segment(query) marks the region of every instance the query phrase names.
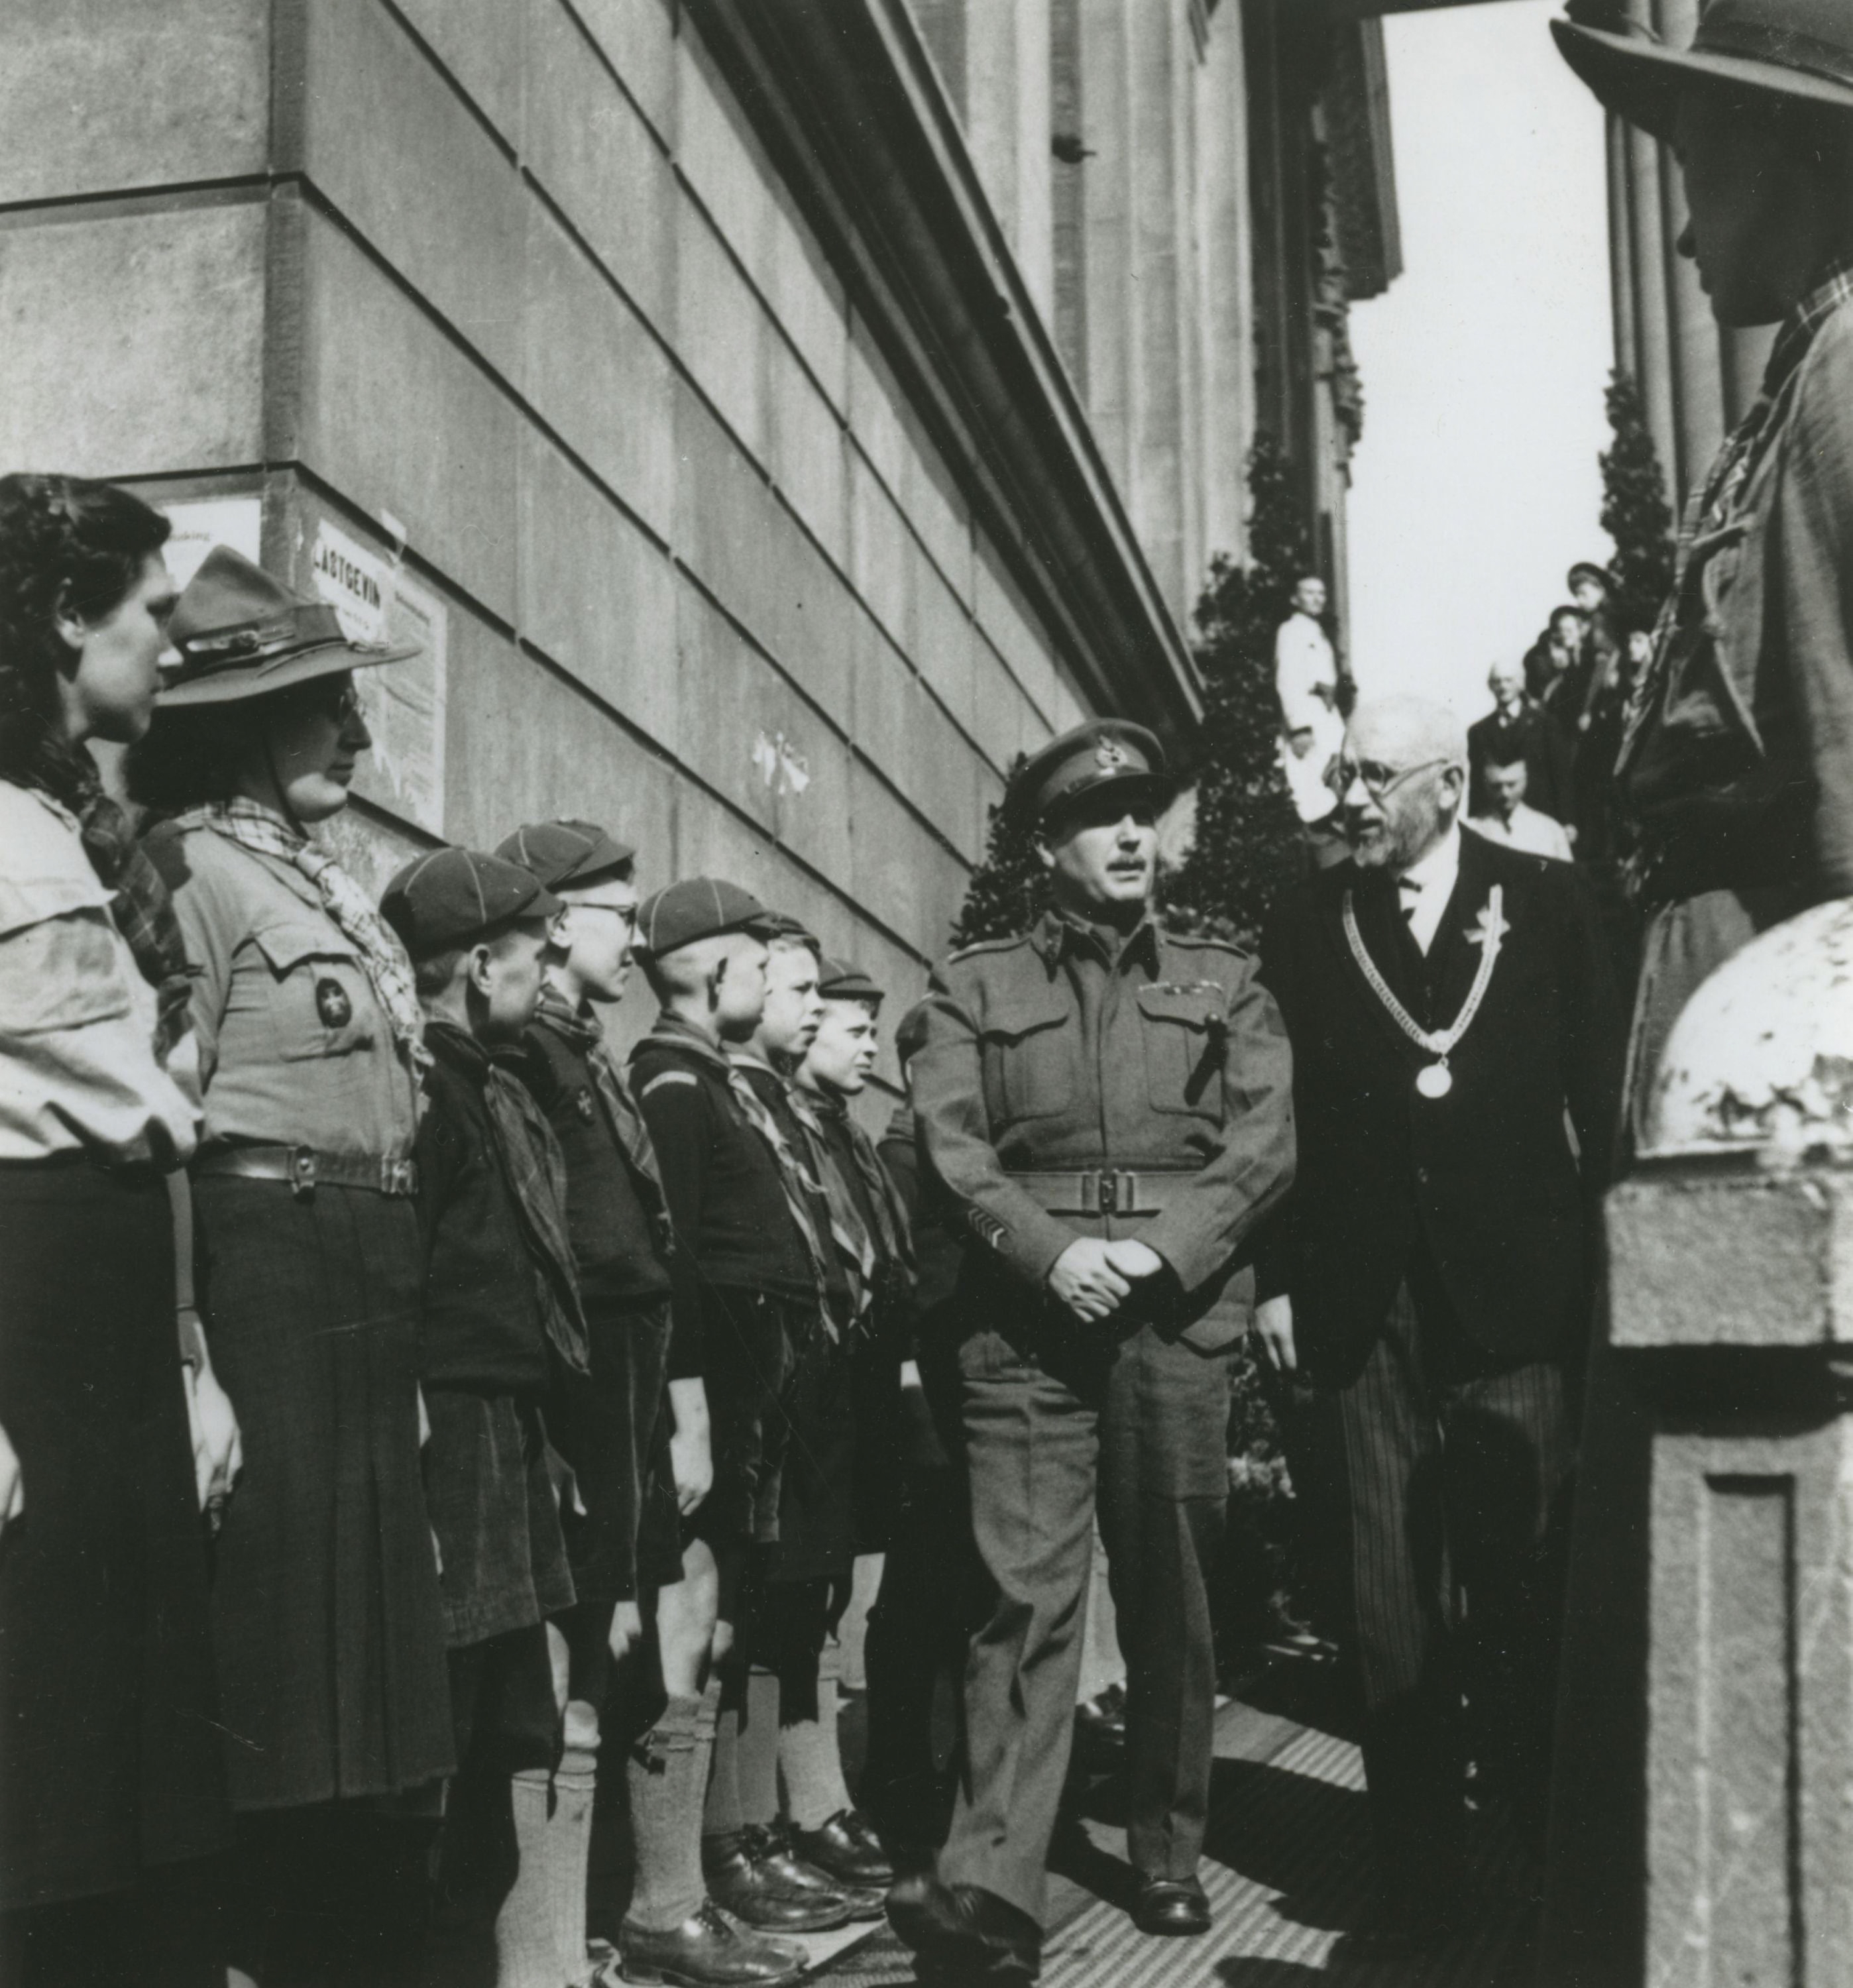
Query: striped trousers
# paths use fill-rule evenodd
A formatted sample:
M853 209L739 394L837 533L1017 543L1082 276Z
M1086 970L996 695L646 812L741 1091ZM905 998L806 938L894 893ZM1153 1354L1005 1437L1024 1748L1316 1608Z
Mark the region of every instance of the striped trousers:
M1503 1367L1465 1337L1431 1263L1422 1261L1399 1289L1363 1371L1345 1388L1317 1397L1310 1432L1335 1615L1363 1702L1362 1747L1380 1881L1405 1902L1444 1903L1461 1877L1467 1759L1475 1760L1479 1786L1504 1798L1528 1835L1541 1834L1547 1792L1573 1440L1563 1368L1554 1362Z

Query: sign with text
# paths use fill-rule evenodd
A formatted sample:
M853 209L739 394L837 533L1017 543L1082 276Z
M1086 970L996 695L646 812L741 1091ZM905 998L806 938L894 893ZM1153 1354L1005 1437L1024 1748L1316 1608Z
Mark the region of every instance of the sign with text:
M447 670L448 610L440 600L406 577L397 562L384 558L324 519L317 528L311 562L316 591L335 609L344 631L352 640L418 644L421 654L407 661L357 671L354 678L374 746L356 777L357 793L434 835L443 835Z

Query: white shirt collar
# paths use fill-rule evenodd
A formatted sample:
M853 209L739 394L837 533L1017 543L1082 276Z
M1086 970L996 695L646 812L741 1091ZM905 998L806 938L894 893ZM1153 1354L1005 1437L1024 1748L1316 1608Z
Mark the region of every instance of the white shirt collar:
M1461 844L1461 830L1457 816L1440 840L1426 853L1398 875L1398 884L1407 883L1425 896L1437 884L1446 886L1441 893L1444 899L1451 891L1458 875Z

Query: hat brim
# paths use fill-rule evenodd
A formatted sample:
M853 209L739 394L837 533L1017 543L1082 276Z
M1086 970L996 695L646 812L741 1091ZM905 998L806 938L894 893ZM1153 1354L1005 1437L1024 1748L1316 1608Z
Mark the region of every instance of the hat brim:
M1553 21L1550 29L1564 60L1608 110L1663 142L1671 143L1679 96L1696 84L1736 87L1853 112L1853 86L1781 64L1726 54L1671 49L1657 42L1563 21Z
M1128 806L1140 797L1149 799L1155 808L1163 809L1175 796L1178 783L1172 776L1145 770L1102 773L1098 777L1068 788L1036 812L1019 811L1014 817L1016 825L1026 830L1059 825L1063 817L1110 789L1121 790Z
M228 704L266 696L325 676L407 660L423 652L419 644L359 646L343 641L296 652L252 669L225 669L161 688L156 698L157 710Z

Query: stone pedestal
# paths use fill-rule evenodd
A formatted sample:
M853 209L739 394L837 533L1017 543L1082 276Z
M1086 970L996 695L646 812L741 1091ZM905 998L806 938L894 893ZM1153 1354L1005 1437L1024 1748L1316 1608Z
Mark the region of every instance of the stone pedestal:
M1652 1162L1610 1196L1611 1338L1650 1422L1645 1942L1642 1980L1666 1988L1817 1988L1853 1981L1853 1168L1821 1160L1774 1172L1746 1155Z

